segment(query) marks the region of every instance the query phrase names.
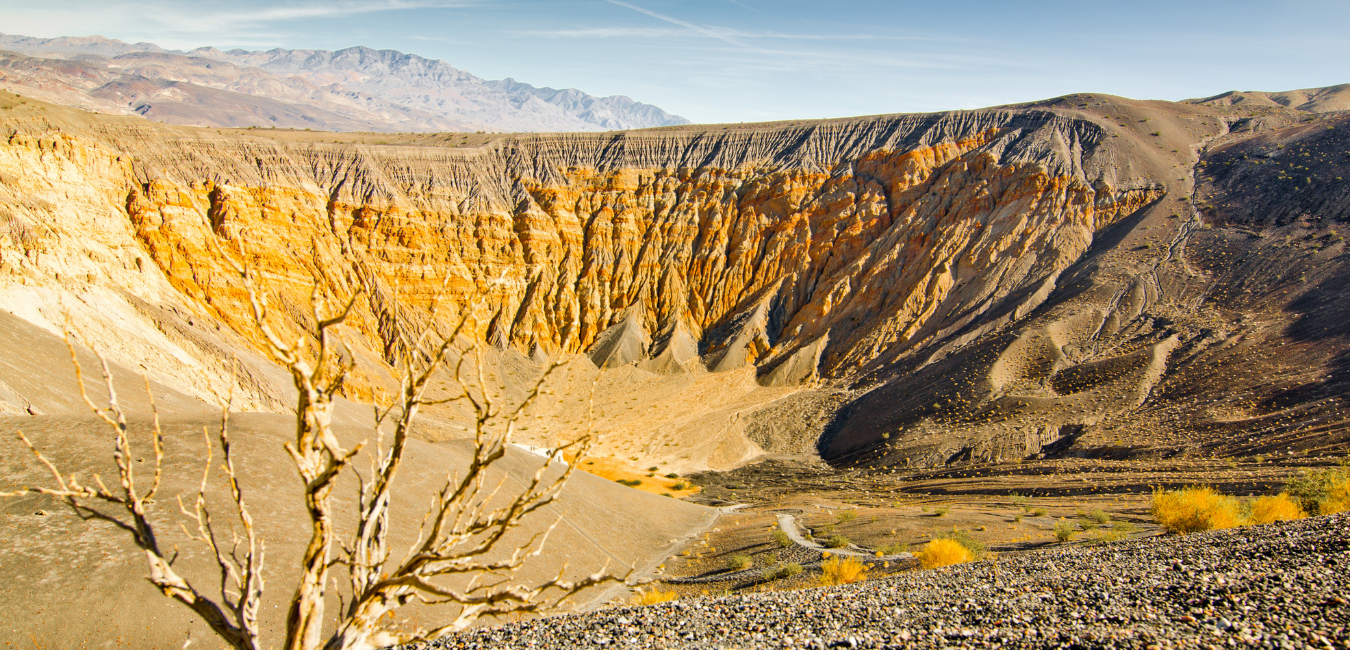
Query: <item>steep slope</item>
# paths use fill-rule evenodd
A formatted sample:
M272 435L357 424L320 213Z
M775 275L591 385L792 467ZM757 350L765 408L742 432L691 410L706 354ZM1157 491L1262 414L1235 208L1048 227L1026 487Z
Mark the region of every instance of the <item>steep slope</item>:
M188 52L168 51L148 43L129 44L100 37L42 39L0 34L0 58L0 86L47 100L106 112L143 115L157 122L202 126L256 126L343 131L586 131L626 129L688 123L682 118L623 96L595 97L575 89L538 88L512 80L487 81L440 61L394 51L355 47L336 51L275 49L264 52L199 48Z
M1317 113L1326 113L1350 110L1350 84L1340 84L1335 86L1279 92L1241 91L1230 91L1208 98L1186 100L1186 102L1214 106L1233 106L1240 105L1245 108L1265 108L1283 107Z
M1173 454L1193 447L1210 414L1168 410L1162 398L1187 391L1186 367L1210 368L1244 316L1214 299L1233 279L1205 267L1193 247L1210 233L1192 206L1193 170L1209 147L1225 147L1311 118L1323 130L1340 122L1282 108L1190 105L1080 94L1034 104L977 111L722 127L679 127L605 135L488 136L469 147L442 136L392 136L386 146L315 133L244 134L159 126L9 100L0 116L12 134L0 153L13 238L5 258L12 270L0 300L52 321L62 299L99 292L144 333L115 342L127 359L182 382L201 384L195 366L224 366L232 348L257 340L226 258L243 255L278 290L277 327L296 332L316 272L333 301L364 291L346 335L360 374L349 393L361 400L387 388L382 358L394 308L416 320L444 285L446 323L468 316L474 337L497 346L502 377L529 377L543 358L573 360L559 386L575 393L600 376L602 451L642 464L723 468L822 435L820 450L836 462L913 465L1012 460L1038 454ZM284 403L260 361L246 363L239 391L261 408ZM542 417L530 435L541 445L574 434ZM191 318L172 327L144 315L166 304ZM545 410L572 424L584 418L561 399ZM103 241L78 235L95 214ZM91 328L107 320L97 309L76 315ZM177 348L170 355L159 338L168 329ZM796 430L779 426L803 412Z
M1142 457L1340 453L1347 448L1345 364L1345 248L1337 228L1347 220L1347 115L1312 118L1262 109L1255 113L1225 111L1217 116L1236 130L1193 144L1201 148L1180 173L1196 170L1195 182L1179 175L1171 196L1103 238L1104 244L1068 271L1044 308L1006 329L990 333L880 387L856 402L822 443L826 454L845 462L874 466L929 466L963 462L998 463L1034 456Z

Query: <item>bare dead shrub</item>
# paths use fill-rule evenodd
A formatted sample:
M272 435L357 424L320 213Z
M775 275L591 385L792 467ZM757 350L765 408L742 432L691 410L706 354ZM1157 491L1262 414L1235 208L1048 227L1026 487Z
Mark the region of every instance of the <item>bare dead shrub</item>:
M285 340L269 325L268 300L248 268L234 265L249 298L253 320L274 356L289 372L298 392L296 436L284 445L303 482L311 535L301 560L301 576L288 605L285 650L365 650L434 639L465 628L483 616L541 611L591 586L621 579L604 569L577 580L565 580L562 575L534 584L519 584L506 577L527 560L538 555L557 522L522 545L494 554L506 533L555 500L590 443L589 433L552 451L523 489L512 497L483 486L488 472L506 454L506 445L524 410L537 396L556 364L550 366L514 406L499 405L485 388L477 346L452 356L451 346L466 325L464 319L447 335L436 332L434 316L412 331L398 323L381 330L399 338L385 343L399 382L399 397L377 409L371 467L365 475L350 466L367 442L346 449L330 427L334 404L353 365L339 354L335 328L347 318L357 297L353 295L334 312L319 277L311 294L307 331L293 342ZM62 499L72 507L88 511L82 499L115 504L126 512L117 520L147 557L151 581L167 596L194 610L224 642L241 650L258 650L275 645L259 638L258 613L263 593L263 541L257 534L234 469L226 404L217 436L238 529L230 525L231 542L226 543L204 500L212 464L209 454L195 501L179 508L197 526L192 536L211 550L222 579L219 596L208 596L172 568L172 550L161 549L150 512L162 477L163 443L156 411L150 442L155 460L149 489L141 489L125 415L117 399L107 362L99 357L108 394L106 407L98 407L86 393L69 333L67 341L85 402L114 432L118 487L110 489L96 475L95 486L84 485L49 462L23 434L18 435L51 474L57 487L26 487L0 496L40 493ZM474 451L468 467L447 479L425 516L415 544L401 560L391 561L388 536L391 495L415 417L423 405L447 402L467 403L474 417ZM405 632L388 627L390 612L412 601L459 605L459 615L440 627ZM348 470L354 472L361 488L355 513L338 513L330 496L337 478ZM351 598L334 614L324 608L335 567L347 568ZM448 397L427 399L428 387L438 370L449 370L455 389ZM343 514L355 516L354 534L339 540L334 521ZM467 352L474 352L476 378L465 379ZM387 441L382 425L391 423L393 432Z

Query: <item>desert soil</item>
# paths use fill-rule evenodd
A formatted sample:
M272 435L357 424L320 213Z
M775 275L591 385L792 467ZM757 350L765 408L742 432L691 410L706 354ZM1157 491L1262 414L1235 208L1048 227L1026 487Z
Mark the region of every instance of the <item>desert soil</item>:
M644 608L618 608L481 629L428 646L444 648L836 648L1115 647L1146 648L1216 647L1319 648L1350 647L1350 610L1342 589L1350 573L1350 515L1332 515L1291 522L1180 536L1154 536L1092 546L1062 547L840 586L771 594L747 594L687 599Z

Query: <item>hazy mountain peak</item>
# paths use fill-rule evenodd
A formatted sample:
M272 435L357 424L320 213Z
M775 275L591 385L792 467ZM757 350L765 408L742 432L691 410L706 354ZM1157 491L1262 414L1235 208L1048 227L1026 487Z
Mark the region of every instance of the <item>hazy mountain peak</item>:
M200 47L189 51L167 50L151 43L131 44L99 36L44 39L0 34L0 48L30 56L5 59L0 86L48 100L111 112L136 113L157 121L202 126L271 126L328 130L423 131L464 130L523 131L587 131L628 129L687 124L688 120L622 95L597 97L576 89L539 88L510 78L499 81L484 80L445 61L393 50L356 46L335 50L273 48L265 51ZM100 75L83 68L77 76L59 61L77 58L89 66L106 68ZM146 85L145 78L175 83L175 92L166 92L160 83ZM205 63L214 59L238 68L227 70ZM92 77L98 77L103 85L90 86Z

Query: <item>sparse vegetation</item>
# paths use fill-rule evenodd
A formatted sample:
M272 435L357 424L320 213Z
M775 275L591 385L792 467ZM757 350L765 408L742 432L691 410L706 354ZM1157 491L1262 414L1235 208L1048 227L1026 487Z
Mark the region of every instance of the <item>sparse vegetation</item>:
M975 559L974 553L955 539L945 538L931 540L915 555L923 569L928 569L955 564L969 562Z
M1181 534L1234 527L1245 524L1239 500L1234 497L1222 494L1209 487L1193 487L1174 491L1156 490L1153 495L1152 513L1160 525L1171 532Z
M1297 500L1305 512L1321 514L1332 514L1350 510L1350 466L1343 460L1339 467L1331 468L1304 473L1290 480L1286 486L1286 492Z
M858 515L856 510L843 510L837 514L837 523L842 524L847 523L856 519Z
M1126 533L1116 528L1098 530L1095 532L1092 541L1098 543L1102 543L1119 541L1126 537Z
M982 558L985 554L985 545L974 538L969 531L954 528L949 532L942 533L935 536L934 539L949 539L957 542L970 551L973 556L977 559Z
M828 548L842 548L847 546L852 542L848 537L841 535L833 535L824 542L824 546Z
M736 554L727 558L726 563L728 569L735 571L744 570L753 567L754 561L751 556L744 554Z
M1306 514L1299 504L1284 491L1277 495L1259 497L1251 501L1250 505L1252 522L1258 524L1266 524L1278 521L1288 521L1304 518Z
M846 558L836 556L826 559L821 565L822 573L819 579L820 585L827 586L848 584L866 580L869 567L857 558L850 557Z
M801 565L797 563L786 563L773 567L767 568L763 571L762 576L764 580L769 581L783 579L795 576L802 573L803 569Z
M642 485L642 481L638 479L616 479L616 482L629 487L636 487Z
M1033 509L1029 514L1034 517L1044 516L1048 513L1047 509L1042 507L1038 507Z
M909 545L901 542L893 542L876 547L877 551L884 555L897 555L901 553L909 552Z
M1063 543L1070 541L1077 532L1073 524L1066 519L1062 518L1054 526L1053 531L1058 542Z
M934 508L933 512L936 517L942 517L946 515L949 511L951 507L945 506Z
M665 475L665 478L672 479L676 479L680 478L680 475L672 472Z
M780 548L785 548L791 544L790 538L786 532L781 529L775 529L771 536L772 541Z
M647 606L676 600L677 594L674 590L662 591L658 586L654 586L649 589L636 589L633 604L639 606Z
M690 489L691 484L686 481L677 481L676 483L672 484L671 488L677 491L682 491Z
M1087 521L1096 526L1101 526L1109 524L1112 520L1111 515L1098 507L1080 516Z

